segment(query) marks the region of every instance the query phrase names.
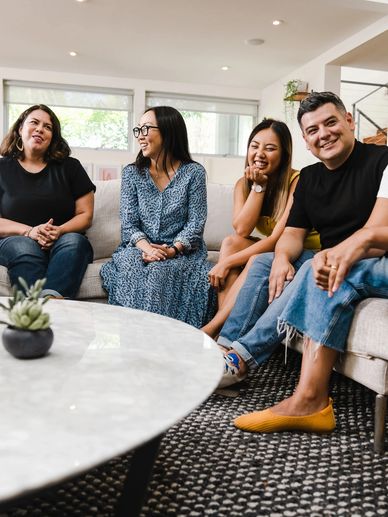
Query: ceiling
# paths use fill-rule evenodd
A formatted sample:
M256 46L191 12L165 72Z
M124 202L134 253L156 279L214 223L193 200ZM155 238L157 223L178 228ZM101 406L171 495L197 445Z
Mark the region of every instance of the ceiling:
M74 0L12 0L2 7L2 27L0 33L0 66L182 82L222 85L261 89L388 14L388 5L364 0L182 0L88 0L81 4ZM260 38L266 41L260 46L246 45L245 39ZM273 19L281 19L285 22L277 27L272 26ZM357 66L357 54L349 57L352 66ZM68 55L71 49L79 53L75 58ZM225 65L231 67L227 72L220 69ZM363 62L368 52L366 46L363 52ZM386 55L380 58L388 67Z
M355 48L332 62L332 64L337 64L344 66L377 70L388 71L388 56L387 52L388 46L388 30L370 40L366 43Z

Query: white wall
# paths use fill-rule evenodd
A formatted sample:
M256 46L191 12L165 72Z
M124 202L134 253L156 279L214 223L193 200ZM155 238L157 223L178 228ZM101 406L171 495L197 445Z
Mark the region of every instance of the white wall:
M340 57L359 46L387 30L388 20L387 16L339 44L291 73L265 88L262 92L260 106L260 115L276 117L287 122L293 137L294 152L293 157L293 166L298 169L317 160L306 149L296 118L297 109L292 117L286 118L283 101L285 84L290 80L297 79L308 82L308 91L319 91L330 90L340 95L341 72Z
M167 92L241 99L259 100L259 91L253 89L213 86L215 85L181 83L145 80L130 78L98 76L94 75L73 74L47 71L10 68L0 68L0 114L1 118L0 131L0 137L3 138L4 125L3 100L3 81L8 80L37 81L35 82L114 88L131 90L134 94L134 111L135 121L138 120L145 108L145 95L147 91ZM241 176L244 164L244 158L227 158L219 156L210 156L194 155L193 158L203 164L207 170L209 182L230 183L235 183L236 179ZM133 161L137 152L131 153L124 151L113 151L90 149L80 149L73 149L73 156L78 158L82 163L100 165L124 165Z
M357 103L356 108L360 110L373 120L379 127L384 128L388 127L388 88L380 88L375 85L384 84L388 84L388 71L381 71L343 67L341 71L341 80L358 81L360 84L345 83L341 83L341 97L345 105L350 112L353 112L353 103ZM361 140L366 137L375 136L378 129L365 118L360 116L355 112L356 132L356 137ZM370 84L361 84L362 83L372 83Z
M271 116L287 122L293 136L294 152L293 167L300 168L315 161L314 157L307 151L296 120L296 112L286 117L283 100L285 83L291 79L300 79L309 83L309 90L331 90L339 94L340 90L341 69L340 64L330 64L347 52L385 31L388 25L388 16L387 16L339 44L318 57L267 87L262 92L252 89L214 86L214 85L156 81L117 77L112 77L9 68L0 68L0 116L3 121L3 80L18 80L89 86L95 86L128 89L134 91L134 107L135 119L139 118L145 107L145 91L153 91L245 99L260 99L260 117ZM230 158L194 155L196 160L204 164L208 172L209 182L233 183L241 176L244 166L244 158ZM73 154L83 162L105 165L122 165L133 161L135 155L124 151L86 150L76 149ZM0 123L0 137L3 130L3 123Z

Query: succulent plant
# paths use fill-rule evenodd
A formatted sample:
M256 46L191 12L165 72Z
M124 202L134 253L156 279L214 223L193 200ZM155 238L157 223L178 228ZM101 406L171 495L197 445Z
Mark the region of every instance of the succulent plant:
M46 279L37 280L34 284L29 287L23 278L19 277L19 281L25 292L17 289L15 285L13 289L13 296L8 301L8 306L0 303L0 305L8 314L9 321L0 321L14 328L34 331L47 329L50 325L50 319L49 314L43 311L43 306L48 300L48 298L40 298L41 293Z

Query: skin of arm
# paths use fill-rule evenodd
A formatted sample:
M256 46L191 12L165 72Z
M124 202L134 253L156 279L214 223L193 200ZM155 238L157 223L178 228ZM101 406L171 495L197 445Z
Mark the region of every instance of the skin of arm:
M277 222L271 235L254 243L247 248L231 255L227 257L214 266L209 273L209 282L215 287L221 287L232 268L244 266L248 261L251 256L261 253L269 252L273 251L284 229L293 201L293 195L298 181L297 177L292 183L290 189L285 209L279 221ZM253 194L258 195L254 191Z
M245 197L244 189L245 177L241 177L237 182L234 191L233 216L232 225L236 233L242 237L249 237L256 225L258 219L260 215L264 199L265 192L257 193L251 190L248 195L248 197Z
M275 256L273 262L269 279L269 303L270 303L281 294L285 286L285 282L293 279L295 272L292 262L296 260L299 257L303 250L303 244L309 230L302 228L290 227L286 227L278 241L275 248Z
M312 264L315 279L318 287L327 291L330 298L340 286L343 281L346 277L354 263L365 258L381 257L388 248L388 198L377 198L372 212L364 227L357 231L335 247L323 250L315 256ZM334 265L336 269L329 267Z
M31 226L4 218L0 218L0 236L3 237L13 236L20 235L24 235L25 232L31 230Z

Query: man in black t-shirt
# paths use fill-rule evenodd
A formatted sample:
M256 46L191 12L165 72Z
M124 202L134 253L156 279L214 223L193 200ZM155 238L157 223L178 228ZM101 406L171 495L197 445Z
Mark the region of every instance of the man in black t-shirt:
M355 142L353 119L337 96L329 92L313 92L301 105L298 118L307 146L320 162L302 170L287 224L273 254L261 254L254 263L230 317L221 332L218 342L229 350L225 357L225 371L222 383L226 385L244 379L247 369L265 360L285 337L290 336L295 329L305 334L307 345L313 339L320 345L314 353L304 355L300 382L293 396L273 408L241 417L235 422L238 427L252 431L267 432L291 429L318 431L331 431L335 426L334 414L328 396L328 384L331 370L339 351L344 350L354 308L360 299L370 296L388 297L388 260L382 256L388 247L388 148ZM312 226L320 232L323 251L317 253L312 262L303 248L303 239Z

